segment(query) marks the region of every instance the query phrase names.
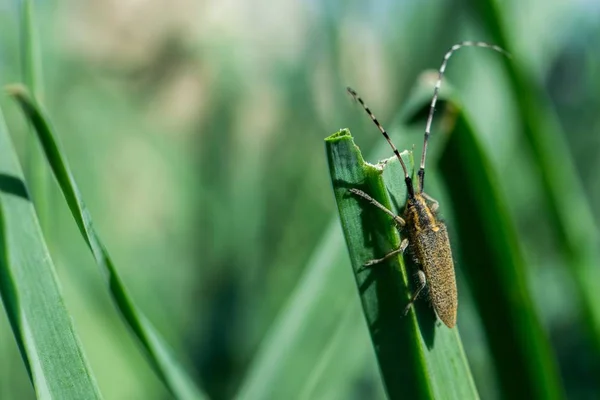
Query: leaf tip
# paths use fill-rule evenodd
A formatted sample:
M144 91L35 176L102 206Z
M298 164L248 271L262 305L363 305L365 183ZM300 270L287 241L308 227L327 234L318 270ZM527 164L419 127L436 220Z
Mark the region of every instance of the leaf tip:
M4 87L5 92L10 96L12 97L19 98L26 98L29 96L27 88L22 84L18 83L12 83L14 84L9 84Z
M352 139L352 136L348 128L343 128L331 135L326 138L325 139L326 142L333 142L346 139Z

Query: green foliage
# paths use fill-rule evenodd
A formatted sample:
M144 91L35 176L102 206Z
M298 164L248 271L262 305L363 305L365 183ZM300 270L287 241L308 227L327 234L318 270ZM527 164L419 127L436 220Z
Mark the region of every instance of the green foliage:
M399 247L400 238L391 218L386 214L351 195L348 188L358 188L368 193L390 210L393 203L403 202L406 196L401 173L388 175L388 179L382 178L383 168L366 164L348 131L341 131L325 139L331 178L356 281L387 393L390 398L455 398L470 399L478 397L456 328L450 329L437 322L430 308L420 307L406 318L402 318L404 308L409 299L409 274L406 269L402 257L395 257L390 261L365 270L363 265L366 261L381 257L388 252ZM388 162L386 168L400 169L398 162ZM394 200L389 199L388 190L393 194ZM406 164L413 165L407 157Z
M567 270L578 288L576 292L581 309L585 316L583 320L588 330L588 336L600 356L600 292L595 282L600 282L600 233L574 167L574 163L568 152L568 146L555 112L551 108L548 97L534 84L534 79L525 72L520 64L512 60L506 60L505 64L512 90L519 94L516 98L519 120L532 155L538 169L544 194L545 205L548 209L558 245L566 262ZM510 40L496 0L477 2L476 10L480 13L496 43L512 52L516 46Z
M23 358L36 391L37 397L41 399L101 399L95 380L89 368L59 287L54 266L49 254L25 184L24 179L2 116L0 117L0 294Z
M367 353L364 357L359 356L351 362L342 365L336 364L336 369L342 368L347 374L340 377L337 381L327 382L327 386L339 388L339 391L333 391L337 397L346 385L343 378L359 373L364 359L373 360L372 351L365 340L368 336L362 320L348 317L360 309L351 275L348 274L346 252L343 246L343 240L336 221L325 232L306 267L304 273L283 309L280 316L265 336L237 396L242 399L277 398L293 397L303 393L307 395L312 392L319 379L328 379L328 375L314 377L317 363L328 363L324 359L331 346L338 346L333 341L342 342L344 351L352 347L354 354ZM337 333L340 327L347 327L343 332Z
M381 399L392 393L389 370L404 370L413 395L451 397L454 389L466 397L596 398L600 390L599 208L591 206L600 202L598 120L600 67L597 10L591 3L531 0L519 2L435 0L426 7L412 2L262 2L233 15L218 2L177 2L165 9L160 2L77 2L77 6L24 0L0 12L1 85L21 80L36 104L43 106L56 129L51 169L28 122L5 95L0 100L15 149L6 137L1 165L19 157L30 202L8 190L0 191L4 269L0 284L6 316L0 322L0 399L32 398L46 387L80 390L55 375L65 373L89 389L89 397L161 399L172 394L166 387L196 390L187 375L197 377L209 398L276 399L280 398ZM463 107L436 116L429 149L427 192L440 202L453 247L459 292L458 331L435 326L434 348L423 347L422 322L433 313L423 298L412 314L385 322L405 333L394 338L387 361L373 345L335 208L322 140L329 133L348 126L370 163L391 156L389 148L363 113L343 93L348 84L358 89L401 149L421 150L424 106L432 97L431 81L409 94L423 69L437 68L448 46L462 40L487 40L512 52L512 61L474 48L453 57L446 70ZM354 266L397 245L397 237L387 218L351 197L337 197L365 226L351 228L360 237L370 232L363 254L353 254ZM407 258L404 270L368 271L358 277L390 274L390 314L402 314L415 268ZM373 175L376 193L397 208L402 206L403 186L392 160L381 175ZM429 358L449 351L459 370L473 375L454 386L452 371L437 373L448 362ZM169 357L164 342L191 361L186 371ZM58 309L56 317L39 314L40 304ZM94 217L94 231L82 206L81 193ZM44 355L65 348L64 363ZM65 197L48 176L54 167ZM43 327L51 324L61 325L60 338ZM105 254L108 247L119 274Z
M98 265L107 276L107 286L117 307L125 320L146 351L150 361L161 378L173 394L180 399L200 399L204 397L184 370L174 358L166 343L143 313L135 306L123 284L111 259L106 249L100 240L93 226L91 217L85 205L66 160L61 151L51 127L35 102L27 93L24 88L12 86L8 89L10 94L14 97L33 126L49 164L55 176L83 237L92 253Z
M32 0L22 0L20 10L20 45L21 67L21 78L25 84L30 89L33 96L40 101L43 97L43 79L41 54L39 46L38 34L35 28L36 21L35 16L35 9ZM29 183L31 194L36 205L37 214L43 229L49 222L49 216L50 202L48 186L48 175L45 168L43 156L36 140L27 140L27 157L25 167L25 174Z
M450 198L457 228L458 247L462 261L461 265L473 294L476 306L483 322L504 397L513 398L522 396L541 399L562 398L562 389L553 354L528 290L524 256L519 244L515 229L510 219L506 202L500 193L498 181L467 118L459 111L452 132L440 161L442 176Z

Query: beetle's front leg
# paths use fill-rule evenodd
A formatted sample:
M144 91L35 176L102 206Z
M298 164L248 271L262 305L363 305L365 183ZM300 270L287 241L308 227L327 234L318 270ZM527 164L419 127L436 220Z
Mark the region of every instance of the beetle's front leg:
M400 227L405 227L406 223L402 217L398 216L379 202L372 197L366 193L358 189L352 188L348 190L354 194L366 200L387 214L391 216L396 224Z

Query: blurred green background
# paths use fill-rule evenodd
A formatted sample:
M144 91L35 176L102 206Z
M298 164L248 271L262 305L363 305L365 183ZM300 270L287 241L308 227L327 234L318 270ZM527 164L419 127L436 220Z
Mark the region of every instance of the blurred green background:
M324 152L323 138L342 127L350 127L365 155L383 140L366 116L345 94L345 85L356 87L386 127L395 117L420 72L437 67L450 45L462 40L491 40L475 1L306 1L68 0L35 3L37 31L43 63L43 103L53 121L99 231L134 298L183 359L187 359L191 372L213 400L234 396L270 327L280 314L316 249L327 240L327 230L339 228ZM468 111L499 175L526 253L532 293L556 354L568 398L598 398L600 367L582 328L571 279L566 273L543 201L539 178L517 124L515 97L496 53L469 48L451 59L447 74ZM600 117L600 3L591 0L505 1L499 8L520 64L551 99L597 225L600 217ZM39 213L69 308L100 387L106 399L158 399L169 398L115 311L92 259L53 180L40 190L45 201ZM379 398L384 395L362 318L344 317L340 335L359 334L351 351L358 354L332 394L325 383L315 384L323 398ZM467 294L462 290L458 326L482 398L498 398L479 319ZM35 397L4 312L0 318L0 400ZM20 81L19 1L0 1L0 81L4 84ZM4 96L0 101L26 167L28 129L16 107ZM410 136L396 139L399 148L421 147L423 127L418 126ZM436 164L430 163L429 177L436 175ZM316 332L310 340L327 341Z

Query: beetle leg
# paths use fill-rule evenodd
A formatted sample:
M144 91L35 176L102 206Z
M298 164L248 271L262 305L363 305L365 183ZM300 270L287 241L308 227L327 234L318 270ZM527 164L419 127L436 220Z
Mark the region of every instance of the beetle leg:
M421 194L424 198L432 203L431 209L434 213L435 212L438 210L439 206L439 202L424 192L421 192Z
M405 223L404 219L396 215L390 210L373 198L366 193L358 189L352 188L348 190L354 194L366 200L384 212L391 216L397 225L401 227L404 227L406 223Z
M372 266L385 261L399 254L404 253L408 245L408 239L403 239L398 249L396 249L390 252L383 257L379 259L370 260L363 265L364 269L365 268L373 267Z
M417 289L414 293L404 311L404 315L406 315L409 311L418 297L421 292L425 287L427 283L425 273L421 270L419 270L417 275L418 277L419 282L419 286Z

